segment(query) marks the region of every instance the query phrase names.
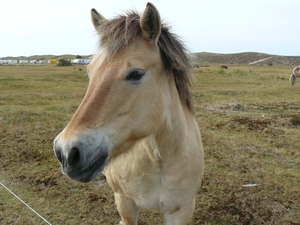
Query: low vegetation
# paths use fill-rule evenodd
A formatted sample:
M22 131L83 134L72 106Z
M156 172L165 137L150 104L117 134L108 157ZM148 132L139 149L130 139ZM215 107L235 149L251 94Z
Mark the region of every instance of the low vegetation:
M59 59L57 65L58 66L71 66L72 64L70 60L66 59Z
M193 219L190 224L226 224L230 225L251 224L300 224L300 156L299 147L300 125L300 82L291 89L288 79L292 67L285 66L231 65L227 70L215 65L209 64L204 67L194 68L195 79L192 91L195 103L196 115L202 134L205 153L205 173L202 187L197 196L197 204ZM92 182L84 184L69 179L61 174L58 162L55 158L52 149L52 142L56 135L64 128L84 96L88 82L85 68L78 66L61 67L45 65L43 66L0 66L0 181L8 187L52 224L117 224L120 219L114 203L113 194L103 175ZM46 224L42 220L4 189L0 185L0 224ZM141 212L139 223L143 225L163 224L163 220L159 212Z

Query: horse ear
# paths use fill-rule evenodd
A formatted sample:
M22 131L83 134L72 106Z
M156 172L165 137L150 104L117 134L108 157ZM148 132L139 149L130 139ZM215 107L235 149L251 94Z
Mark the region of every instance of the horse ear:
M143 36L147 39L148 39L153 43L157 43L159 37L161 32L161 21L159 13L155 6L151 3L148 3L144 12L140 19L140 24L142 31Z
M91 11L91 19L94 26L96 30L97 30L97 29L106 19L93 8Z

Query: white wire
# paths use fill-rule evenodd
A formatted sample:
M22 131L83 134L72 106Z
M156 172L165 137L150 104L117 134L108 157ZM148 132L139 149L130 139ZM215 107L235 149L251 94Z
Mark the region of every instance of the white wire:
M49 222L38 213L32 208L21 199L9 189L1 182L0 183L1 185L15 197L20 201L27 207L32 211L43 220L48 224L51 225L51 223Z

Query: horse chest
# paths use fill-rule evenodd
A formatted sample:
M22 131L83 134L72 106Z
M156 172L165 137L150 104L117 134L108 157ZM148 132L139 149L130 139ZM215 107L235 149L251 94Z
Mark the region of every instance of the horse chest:
M114 180L114 184L111 184L111 187L116 191L120 191L126 195L129 198L134 201L137 206L142 209L147 209L164 211L168 211L172 212L181 207L182 199L186 196L182 196L182 193L179 194L180 186L180 181L176 179L175 180L165 176L163 172L155 173L139 173L138 171L132 172L127 173L123 173L123 176L119 176L118 179Z
M135 201L136 205L141 208L152 209L159 209L160 207L160 196L164 188L162 183L161 180L161 175L156 175L142 174L131 183L133 184L128 186L123 184L124 192L127 193L130 198Z
M159 211L172 213L181 208L192 199L199 184L198 179L198 174L196 177L190 174L194 174L188 166L184 171L181 166L186 164L184 160L189 161L182 156L180 159L182 163L162 163L154 157L149 157L146 150L142 151L134 149L133 150L116 158L106 166L105 174L107 174L107 179L114 192L134 201L137 207L143 209L159 210Z

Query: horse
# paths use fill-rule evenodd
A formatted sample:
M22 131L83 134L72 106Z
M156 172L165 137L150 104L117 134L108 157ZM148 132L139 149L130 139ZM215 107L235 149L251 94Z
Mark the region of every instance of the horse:
M109 20L104 17L94 9L91 10L91 19L100 39L98 52L87 67L89 82L85 96L67 125L55 139L53 144L54 152L60 164L62 172L70 178L82 182L88 182L94 180L102 171L114 193L115 202L123 225L137 225L139 212L141 209L160 211L163 215L167 225L179 225L188 224L192 217L195 209L195 199L200 188L204 170L204 154L201 135L195 116L195 111L190 91L192 72L190 55L179 38L171 32L169 27L162 24L159 12L153 4L148 3L142 15L133 11Z
M293 86L294 86L296 81L297 77L300 77L300 66L298 66L294 68L291 75L290 74L289 82L290 80L290 85Z

